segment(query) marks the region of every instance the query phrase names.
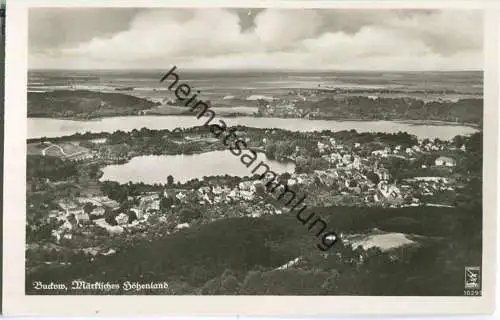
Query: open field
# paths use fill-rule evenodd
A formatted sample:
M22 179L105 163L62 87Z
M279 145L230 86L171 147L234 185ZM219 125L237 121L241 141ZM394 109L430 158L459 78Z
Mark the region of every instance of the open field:
M185 107L168 105L163 105L155 107L144 111L148 114L157 115L179 115L184 113L189 112L190 109Z
M88 153L89 149L83 147L78 144L78 142L63 142L58 144L48 143L32 143L27 145L27 155L39 155L56 157L63 158L78 154Z

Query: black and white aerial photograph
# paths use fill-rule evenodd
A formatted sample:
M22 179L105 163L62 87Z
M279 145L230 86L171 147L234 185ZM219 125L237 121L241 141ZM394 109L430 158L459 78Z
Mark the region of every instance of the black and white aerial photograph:
M484 44L483 11L474 9L214 7L202 7L30 7L28 14L27 132L26 151L25 295L185 295L304 296L483 296L483 76Z

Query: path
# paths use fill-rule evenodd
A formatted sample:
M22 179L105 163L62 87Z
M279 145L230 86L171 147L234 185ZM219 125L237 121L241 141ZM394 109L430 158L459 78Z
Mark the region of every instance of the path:
M59 148L60 152L64 155L62 156L69 157L74 156L80 154L88 152L86 151L80 151L67 155L69 154L66 154L62 147L56 144L54 144L50 142L45 142L48 144L50 144L51 145L47 147L41 151L42 155L42 156L46 156L46 151L51 148L54 147Z

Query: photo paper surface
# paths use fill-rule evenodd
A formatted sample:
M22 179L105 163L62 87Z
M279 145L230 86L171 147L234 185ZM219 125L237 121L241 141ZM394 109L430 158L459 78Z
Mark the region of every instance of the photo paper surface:
M196 3L115 1L88 3L7 2L4 212L4 309L14 315L132 315L311 315L346 314L482 314L493 311L495 240L497 136L497 28L486 28L499 20L484 2L455 4L436 2L433 6L301 1Z

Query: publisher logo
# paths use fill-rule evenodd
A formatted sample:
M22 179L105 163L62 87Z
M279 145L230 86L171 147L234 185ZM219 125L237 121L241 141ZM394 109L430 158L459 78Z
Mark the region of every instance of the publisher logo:
M480 289L481 285L481 274L480 267L465 267L465 289Z

